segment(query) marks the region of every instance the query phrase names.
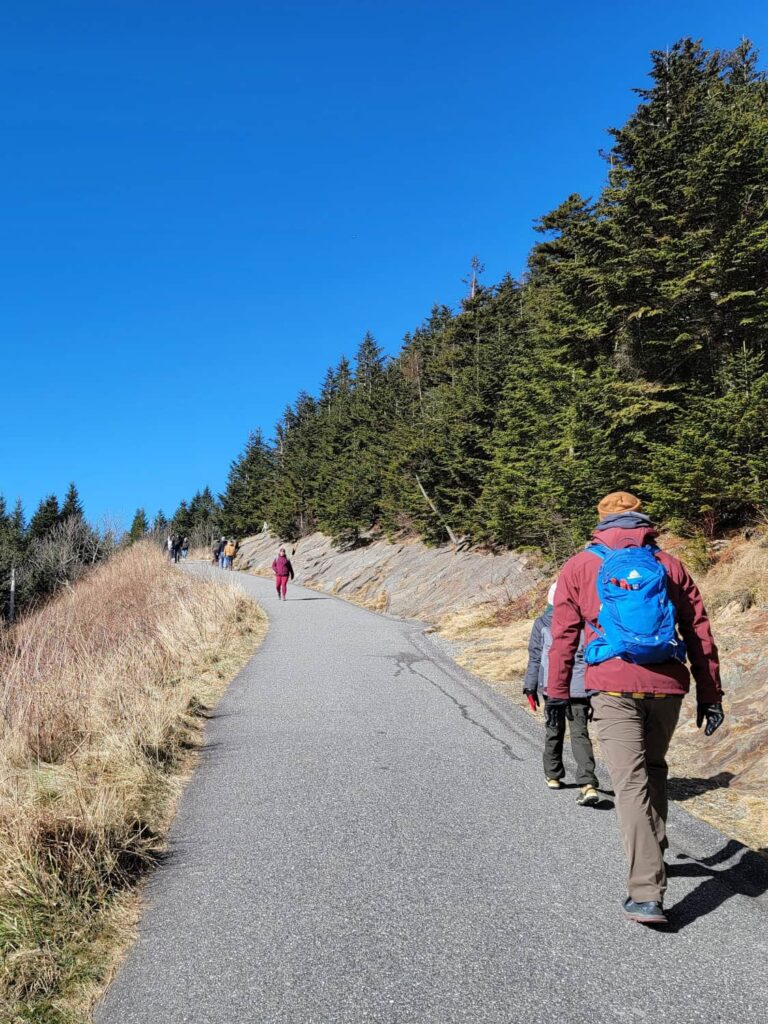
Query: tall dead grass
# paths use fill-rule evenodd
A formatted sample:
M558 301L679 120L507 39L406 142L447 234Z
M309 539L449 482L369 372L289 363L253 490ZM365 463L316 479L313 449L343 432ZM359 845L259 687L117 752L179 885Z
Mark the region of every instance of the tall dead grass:
M265 618L238 590L176 572L151 544L140 544L119 555L16 627L3 641L0 664L0 1020L51 1024L87 1020L90 998L115 958L115 950L125 944L132 919L131 888L160 852L199 727L200 713L257 643Z
M747 611L751 606L768 604L768 531L759 536L748 540L739 538L731 542L719 556L715 564L700 581L701 590L710 613L720 613L731 606L730 610Z

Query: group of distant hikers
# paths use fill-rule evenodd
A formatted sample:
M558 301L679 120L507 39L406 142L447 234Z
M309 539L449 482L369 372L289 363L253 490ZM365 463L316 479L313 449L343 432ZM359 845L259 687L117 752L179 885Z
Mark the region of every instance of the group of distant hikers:
M529 644L529 662L522 689L535 712L543 696L545 708L544 772L547 786L554 791L564 787L563 743L568 721L579 790L577 802L586 807L600 802L589 724L594 725L612 782L619 825L628 865L628 894L622 908L629 919L649 925L666 924L663 902L666 889L667 752L690 681L687 659L696 684L698 728L706 721L705 736L711 736L724 720L718 653L700 592L680 560L656 547L657 532L650 518L641 512L641 500L627 492L613 492L598 503L599 522L586 548L568 560L549 591L547 609L534 622Z
M175 563L187 558L189 551L189 538L174 534L168 536L165 545L165 549L169 560Z
M222 536L219 541L213 546L212 553L212 558L213 564L218 566L223 569L232 570L234 559L239 550L239 542Z

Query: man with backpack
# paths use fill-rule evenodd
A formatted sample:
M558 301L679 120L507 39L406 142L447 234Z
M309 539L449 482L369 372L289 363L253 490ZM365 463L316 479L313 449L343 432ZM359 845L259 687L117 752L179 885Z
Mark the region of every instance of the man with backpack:
M582 806L594 806L600 801L593 749L588 730L588 722L590 715L590 695L584 686L585 668L581 643L575 657L573 670L569 684L572 718L569 723L571 747L576 765L576 781L579 788L577 803ZM548 696L547 675L552 636L551 629L556 582L549 588L546 609L534 622L528 646L529 658L522 692L527 696L533 712L540 706L540 696L546 701ZM552 790L562 789L565 772L563 753L566 725L564 716L560 722L546 727L543 762L546 784Z
M597 693L592 698L593 720L614 787L619 824L629 868L628 895L623 906L626 917L645 924L666 924L663 903L666 885L667 752L690 681L686 656L696 683L698 727L706 720L705 736L710 736L724 722L718 653L700 593L681 561L655 547L657 533L650 519L641 513L641 501L629 492L613 492L598 504L600 521L589 545L565 564L559 576L554 606L548 680L547 723L553 725L571 716L569 682L582 628L585 632L586 686Z

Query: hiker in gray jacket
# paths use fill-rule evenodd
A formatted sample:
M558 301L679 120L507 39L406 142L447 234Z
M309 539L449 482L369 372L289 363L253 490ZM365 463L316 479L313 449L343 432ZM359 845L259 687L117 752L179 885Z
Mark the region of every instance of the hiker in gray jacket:
M588 730L591 693L585 690L585 667L583 657L584 640L583 635L576 655L570 681L570 708L573 716L569 720L571 747L577 767L576 781L581 789L576 802L583 806L594 805L599 802L598 786L593 749ZM528 646L529 660L522 691L528 698L532 709L538 708L541 697L547 700L547 673L552 636L551 630L554 596L557 583L549 589L547 608L534 622ZM543 762L547 786L551 789L561 789L565 771L562 757L565 733L565 718L557 726L546 726Z

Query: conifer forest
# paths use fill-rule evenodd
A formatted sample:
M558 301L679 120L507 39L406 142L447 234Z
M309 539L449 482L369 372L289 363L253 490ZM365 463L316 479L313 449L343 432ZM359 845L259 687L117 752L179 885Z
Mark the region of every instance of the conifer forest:
M467 295L458 311L438 305L404 341L396 358L386 358L372 336L365 335L351 363L345 358L328 370L318 394L299 393L278 423L273 442L254 432L232 466L220 510L222 529L241 536L268 527L288 539L318 529L351 544L375 524L388 533L407 531L434 543L462 539L494 546L537 547L561 558L581 541L593 520L596 496L619 487L640 491L655 518L678 530L713 534L766 514L768 469L768 85L749 42L731 52L709 51L687 38L651 56L651 81L625 125L611 130L603 191L594 198L573 194L541 218L524 277L487 284L475 259Z

